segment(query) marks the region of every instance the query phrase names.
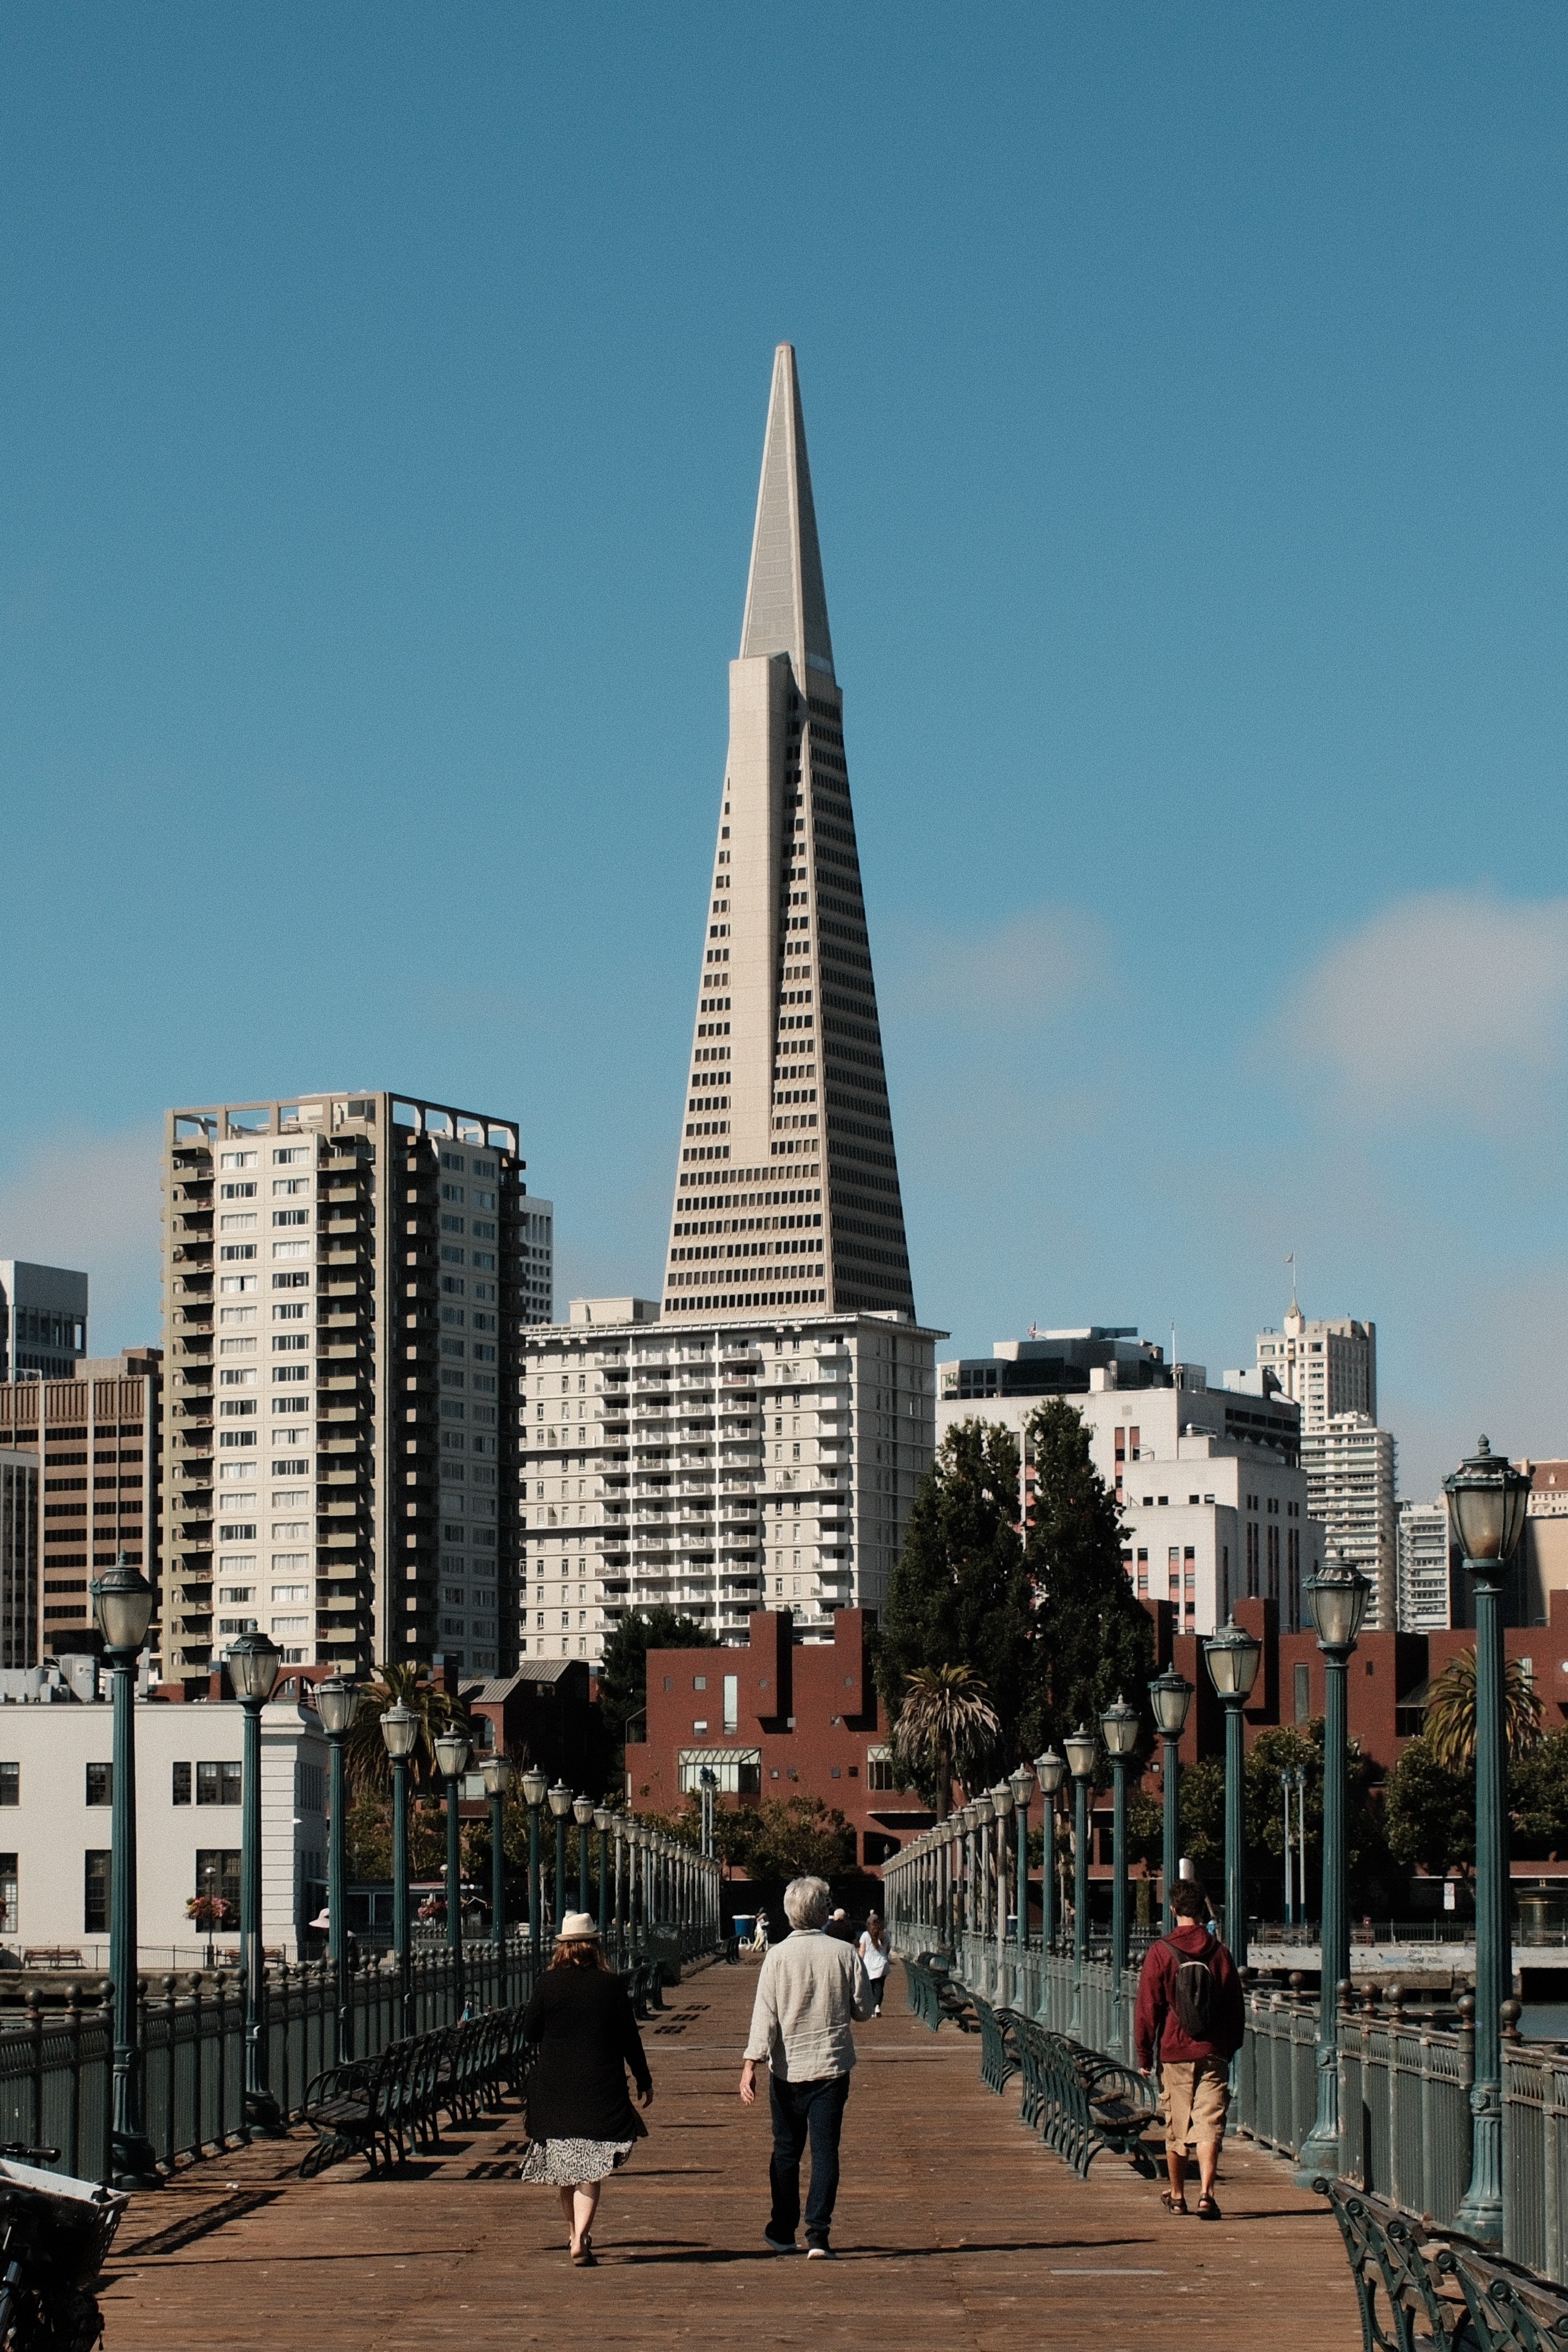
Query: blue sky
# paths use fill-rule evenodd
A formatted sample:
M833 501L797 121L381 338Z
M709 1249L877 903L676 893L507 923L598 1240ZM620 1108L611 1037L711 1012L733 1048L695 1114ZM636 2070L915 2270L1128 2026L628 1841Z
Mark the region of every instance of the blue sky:
M164 1103L332 1084L418 1087L522 1118L534 1185L559 1202L560 1295L658 1284L772 347L798 346L920 1307L967 1352L1030 1323L1131 1322L1220 1370L1285 1306L1293 1248L1308 1309L1373 1316L1407 1490L1423 1493L1481 1426L1512 1452L1568 1452L1563 1202L1568 838L1563 824L1568 17L1553 7L700 7L170 5L37 5L0 24L0 850L9 1010L1 1025L0 1249L89 1266L105 1348L155 1328L155 1118Z

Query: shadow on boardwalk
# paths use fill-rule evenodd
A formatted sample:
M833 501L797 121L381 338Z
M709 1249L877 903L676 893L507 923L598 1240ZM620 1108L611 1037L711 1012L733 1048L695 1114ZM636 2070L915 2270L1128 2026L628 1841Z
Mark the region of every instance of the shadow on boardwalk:
M1232 2141L1221 2174L1222 2223L1165 2217L1152 2185L1108 2158L1081 2183L1017 2122L1016 2093L998 2100L979 2084L977 2043L949 2030L931 2037L891 1995L883 2018L856 2030L860 2059L846 2118L835 2264L780 2260L763 2249L769 2136L765 2103L744 2111L735 2093L754 1972L714 1966L682 1987L679 2029L647 2037L657 2087L648 2137L605 2190L593 2272L570 2268L554 2193L523 2187L513 2177L524 2127L515 2103L447 2140L437 2156L378 2181L351 2163L306 2184L291 2177L309 2136L248 2148L195 2168L163 2191L137 2197L126 2216L102 2296L108 2352L275 2347L282 2332L325 2333L337 2352L453 2346L478 2352L557 2342L585 2330L595 2344L772 2347L822 2340L1008 2352L1047 2336L1062 2347L1167 2347L1173 2331L1200 2328L1208 2352L1355 2352L1361 2328L1337 2231L1324 2205L1291 2188L1286 2167L1244 2141Z

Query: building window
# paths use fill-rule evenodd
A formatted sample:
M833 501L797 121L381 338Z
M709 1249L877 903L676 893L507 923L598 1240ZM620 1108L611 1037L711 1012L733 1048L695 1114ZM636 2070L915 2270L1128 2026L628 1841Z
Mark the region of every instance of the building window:
M88 1850L84 1856L83 1931L89 1935L104 1935L109 1931L110 1853L109 1850Z
M89 1763L86 1767L86 1804L90 1807L110 1807L112 1803L112 1765L109 1763Z
M16 1762L0 1762L0 1808L14 1808L19 1806L20 1765Z
M1310 1665L1305 1662L1300 1662L1294 1666L1294 1720L1299 1725L1306 1725L1310 1719Z
M0 1936L15 1936L19 1933L18 1857L14 1853L0 1853Z
M172 1780L171 1801L174 1806L189 1806L192 1801L192 1764L188 1761L174 1761L172 1766Z
M214 1761L196 1763L195 1793L197 1805L238 1805L241 1801L242 1768L238 1762Z
M241 1849L197 1849L195 1856L195 1883L193 1891L197 1895L211 1895L226 1902L237 1914L241 1899Z

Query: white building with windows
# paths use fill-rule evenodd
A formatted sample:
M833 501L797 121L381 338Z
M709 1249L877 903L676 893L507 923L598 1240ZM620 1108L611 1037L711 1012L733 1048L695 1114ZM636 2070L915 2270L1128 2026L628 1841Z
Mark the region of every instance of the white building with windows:
M1447 1629L1450 1623L1449 1522L1446 1502L1441 1496L1432 1503L1402 1498L1397 1505L1398 1630L1422 1633Z
M1376 1325L1347 1318L1305 1318L1294 1294L1280 1331L1267 1330L1257 1337L1257 1368L1277 1382L1279 1392L1300 1405L1303 1435L1323 1429L1331 1419L1353 1412L1376 1422Z
M1373 1587L1364 1624L1366 1631L1392 1631L1397 1626L1399 1571L1395 1444L1393 1435L1363 1412L1344 1412L1301 1437L1301 1461L1307 1475L1311 1512L1327 1528L1329 1541L1367 1576Z
M0 1683L0 1942L16 1965L31 1953L65 1954L66 1964L96 1972L108 1966L113 1721L106 1675L99 1684L94 1661L72 1659L42 1669L6 1674ZM234 1702L188 1703L140 1699L136 1704L139 1948L144 1969L197 1966L206 1939L185 1914L190 1899L209 1891L232 1905L232 1919L216 1933L216 1955L231 1960L237 1949L241 1825L242 1709ZM289 1701L268 1704L262 1715L263 1944L291 1960L304 1956L306 1927L324 1899L327 1748L313 1710Z
M1304 1585L1322 1560L1323 1530L1309 1515L1307 1482L1300 1464L1297 1408L1237 1374L1226 1388L1210 1389L1202 1365L1165 1365L1160 1349L1126 1330L1088 1327L997 1343L992 1360L961 1360L939 1364L936 1434L968 1418L1005 1423L1025 1445L1028 1423L1047 1396L1063 1396L1081 1415L1089 1431L1091 1460L1121 1506L1125 1533L1122 1559L1139 1598L1170 1602L1181 1632L1210 1634L1225 1622L1237 1599L1267 1597L1278 1605L1282 1631L1305 1623ZM1026 1523L1032 1517L1034 1465L1026 1458L1022 1471Z
M744 1642L752 1610L787 1606L806 1639L829 1639L837 1608L879 1609L919 1481L931 1460L935 1334L896 1316L810 1314L704 1326L659 1320L650 1301L574 1300L572 1323L526 1334L521 1452L527 1588L519 1648L527 1657L600 1657L606 1636L627 1609L666 1604L699 1621L721 1641Z

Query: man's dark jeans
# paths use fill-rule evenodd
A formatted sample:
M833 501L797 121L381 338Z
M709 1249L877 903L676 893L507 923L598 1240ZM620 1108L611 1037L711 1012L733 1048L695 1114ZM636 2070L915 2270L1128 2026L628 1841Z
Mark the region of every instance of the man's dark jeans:
M769 2175L773 2206L767 2234L779 2242L793 2241L800 2218L800 2165L808 2138L811 2151L811 2184L805 2213L807 2245L827 2245L839 2179L839 2139L850 2079L847 2073L798 2083L782 2082L770 2073L770 2103L774 2143Z

